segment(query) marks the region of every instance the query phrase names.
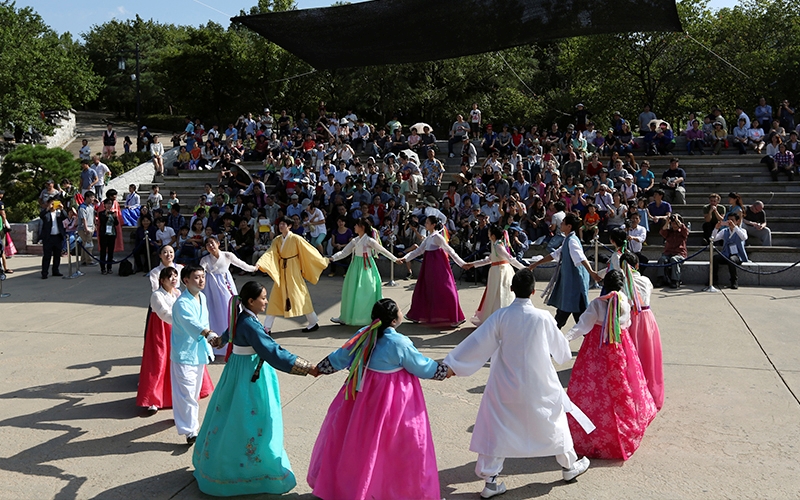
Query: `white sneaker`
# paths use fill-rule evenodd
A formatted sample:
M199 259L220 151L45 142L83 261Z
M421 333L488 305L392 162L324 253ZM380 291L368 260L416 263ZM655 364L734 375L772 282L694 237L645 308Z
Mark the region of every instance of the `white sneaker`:
M480 498L486 499L506 493L506 487L504 483L489 482L487 481L484 488L480 494Z
M563 469L563 473L562 471L564 481L572 481L587 470L590 464L588 457L584 457L574 463L572 468L568 469Z
M333 323L340 324L344 324L339 317L334 317L329 320Z

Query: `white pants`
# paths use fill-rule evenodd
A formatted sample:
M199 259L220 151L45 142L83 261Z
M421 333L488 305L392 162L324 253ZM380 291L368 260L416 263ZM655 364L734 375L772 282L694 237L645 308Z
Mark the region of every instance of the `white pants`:
M502 471L505 457L496 457L480 454L479 453L476 465L475 471L477 475L485 480L487 480L497 475ZM560 454L555 456L558 463L565 469L571 469L577 460L577 456L573 448L565 454Z
M269 332L271 332L273 324L277 316L271 315L266 315L265 319L264 324L265 329ZM318 318L315 312L312 312L306 315L308 323L307 327L311 327L318 323Z
M177 430L179 435L194 436L198 434L200 426L199 421L199 405L198 401L201 390L205 365L188 365L171 361L170 371L171 375L173 415Z

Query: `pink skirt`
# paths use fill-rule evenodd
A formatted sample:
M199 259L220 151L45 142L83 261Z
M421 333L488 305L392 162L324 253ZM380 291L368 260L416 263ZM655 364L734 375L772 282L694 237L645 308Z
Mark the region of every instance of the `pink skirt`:
M411 308L406 316L411 320L436 325L452 325L464 321L465 317L461 309L458 294L447 253L440 249L425 252L417 282L413 292Z
M363 390L354 398L345 399L344 387L337 395L330 406L313 449L307 479L314 495L324 500L354 500L381 499L404 500L439 500L441 496L436 458L425 401L418 378L403 369L392 373L385 373L368 370L365 376Z
M632 313L631 322L629 329L630 337L636 348L648 387L658 410L662 408L664 400L664 381L662 355L662 349L659 328L652 311L648 308L643 310L639 313Z
M646 382L636 350L626 329L622 330L621 344L601 344L600 337L601 324L596 326L585 336L572 370L567 392L571 401L583 411L597 427L588 435L571 415L568 419L576 453L593 458L627 460L637 449L649 424L655 416L657 411Z

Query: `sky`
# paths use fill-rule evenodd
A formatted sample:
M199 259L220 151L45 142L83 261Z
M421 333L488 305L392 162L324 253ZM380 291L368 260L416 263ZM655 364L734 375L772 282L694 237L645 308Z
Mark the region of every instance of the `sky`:
M47 24L59 33L69 32L75 37L88 30L92 25L104 23L113 19L121 20L134 18L137 13L144 19L153 19L157 22L197 26L212 21L227 27L230 18L257 4L257 0L229 0L222 2L211 0L70 0L16 0L17 7L29 6L39 13ZM299 9L330 6L334 0L296 0ZM714 9L734 6L737 0L710 0L710 7ZM353 4L363 0L350 0Z

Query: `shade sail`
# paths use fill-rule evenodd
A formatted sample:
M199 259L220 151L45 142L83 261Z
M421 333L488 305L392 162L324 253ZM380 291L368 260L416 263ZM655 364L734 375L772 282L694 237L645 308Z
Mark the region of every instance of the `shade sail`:
M373 0L367 2L331 7L287 11L232 18L304 60L317 69L329 69L438 60L486 52L543 41L576 36L623 32L682 31L674 0Z

